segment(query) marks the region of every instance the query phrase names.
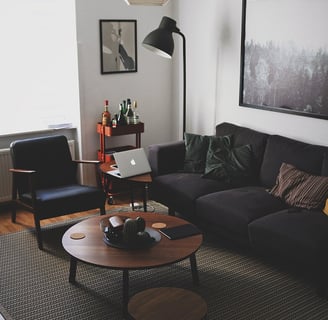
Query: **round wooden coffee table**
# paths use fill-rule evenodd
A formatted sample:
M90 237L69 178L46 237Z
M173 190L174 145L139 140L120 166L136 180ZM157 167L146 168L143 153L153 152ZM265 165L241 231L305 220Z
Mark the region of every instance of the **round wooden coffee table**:
M123 271L123 313L127 316L127 308L129 297L129 270L147 269L159 267L172 264L179 261L189 258L191 266L192 276L195 285L199 282L195 253L202 244L203 236L200 234L176 240L170 240L162 235L160 241L155 244L151 247L146 249L122 249L113 247L106 244L103 239L103 234L100 228L100 223L102 219L107 219L112 215L106 215L89 218L78 223L67 230L63 236L62 241L63 247L69 254L71 258L70 262L69 281L73 283L75 282L77 263L79 261L94 265ZM155 223L164 223L167 227L171 227L185 224L189 222L182 219L172 216L155 213L130 212L128 213L116 213L113 215L135 218L139 216L145 219L147 227L151 227Z

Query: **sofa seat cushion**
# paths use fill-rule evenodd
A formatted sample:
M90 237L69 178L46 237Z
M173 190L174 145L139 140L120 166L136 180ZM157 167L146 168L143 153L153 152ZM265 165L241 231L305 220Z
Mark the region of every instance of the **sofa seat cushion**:
M271 195L262 187L251 186L249 187L245 187L222 191L206 195L196 200L196 215L200 220L224 230L238 238L245 241L248 241L248 224L258 218L284 208L287 206L279 199Z
M291 212L284 210L265 216L250 223L249 228L249 234L251 245L254 249L267 255L280 257L292 262L300 262L312 265L312 264L321 263L322 254L327 255L328 243L328 217L319 210L312 210L300 209L299 211Z
M207 194L230 188L229 184L222 181L207 179L202 178L202 174L190 173L173 173L154 177L151 186L151 197L155 200L173 209L183 215L191 217L194 216L195 206L195 199L206 194Z

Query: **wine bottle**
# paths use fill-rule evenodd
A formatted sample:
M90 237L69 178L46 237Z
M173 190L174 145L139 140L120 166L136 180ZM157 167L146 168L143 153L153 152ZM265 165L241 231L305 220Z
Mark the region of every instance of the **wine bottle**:
M132 100L128 99L127 110L125 114L127 122L127 124L132 124L134 123L133 118L134 114L132 108L131 101Z
M110 125L111 117L109 110L108 111L109 102L110 101L106 100L104 102L104 110L102 114L102 125L104 126L108 126Z
M135 124L139 123L139 114L137 112L137 102L135 99L133 102L133 123Z
M117 125L121 126L122 125L126 125L127 123L126 118L124 114L122 104L120 104L119 107L119 112L117 121Z
M127 100L127 107L130 105L132 105L131 100L130 98L127 98L126 102Z

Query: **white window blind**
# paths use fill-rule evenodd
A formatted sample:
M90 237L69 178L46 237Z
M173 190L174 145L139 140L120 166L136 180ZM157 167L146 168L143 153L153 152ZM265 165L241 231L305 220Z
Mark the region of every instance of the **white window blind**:
M0 58L0 108L1 112L0 123L0 135L28 131L42 130L57 124L70 123L75 127L79 120L78 64L77 59L75 0L3 0L1 5L0 18L0 39L1 43Z

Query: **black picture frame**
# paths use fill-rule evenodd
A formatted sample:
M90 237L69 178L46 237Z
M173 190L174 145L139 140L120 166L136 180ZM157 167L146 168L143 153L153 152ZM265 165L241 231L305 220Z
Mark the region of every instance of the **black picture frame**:
M99 20L100 36L100 52L101 74L126 73L133 72L137 72L137 20L107 20L103 19Z
M328 40L324 26L328 27L326 16L328 1L298 0L296 7L293 0L276 1L272 0L243 0L242 9L241 52L239 106L324 119L328 119Z

